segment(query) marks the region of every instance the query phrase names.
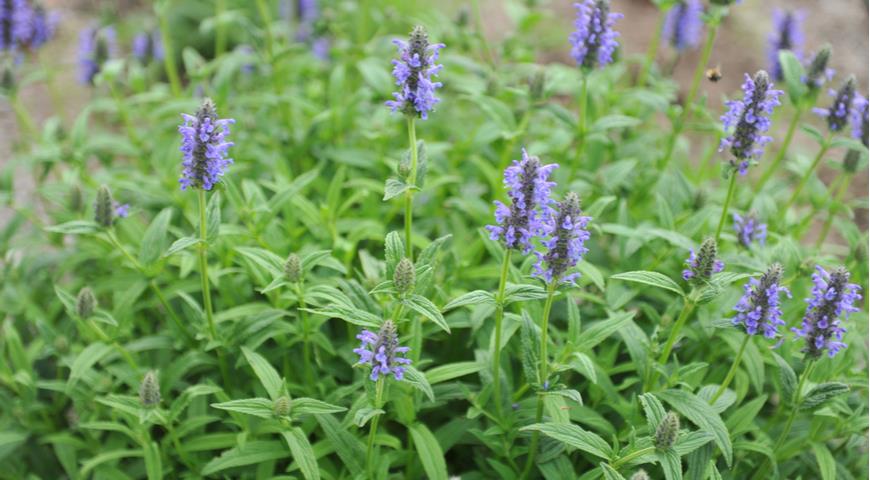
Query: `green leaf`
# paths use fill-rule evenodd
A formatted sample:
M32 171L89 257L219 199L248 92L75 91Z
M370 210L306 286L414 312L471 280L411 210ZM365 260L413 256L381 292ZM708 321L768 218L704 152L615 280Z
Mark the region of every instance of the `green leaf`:
M728 465L731 465L733 453L730 437L727 429L719 416L707 402L688 392L682 390L670 389L656 395L668 403L681 414L703 430L713 435L716 444L722 452Z
M339 413L347 410L345 407L337 406L315 399L302 397L291 400L291 415L294 417L305 414L317 414Z
M418 423L408 427L416 450L425 471L429 479L434 480L448 480L447 469L442 449L436 438L425 425Z
M615 114L604 116L595 121L590 128L590 132L604 132L608 130L620 128L628 128L636 126L642 123L640 119L623 115Z
M232 468L256 464L276 460L287 458L287 448L281 441L275 441L253 440L226 451L221 454L221 456L213 459L204 466L200 474L205 476L214 474L221 471Z
M81 377L94 365L101 360L113 350L111 346L98 342L89 345L77 356L70 368L70 375L68 381L69 387L74 386Z
M405 247L403 239L398 232L393 231L388 233L385 240L385 251L386 271L388 276L392 276L396 266L401 259L404 258L405 252Z
M789 98L793 105L799 104L806 94L808 89L803 80L806 74L802 65L793 52L789 50L780 50L778 56L780 65L786 85Z
M815 139L818 144L821 145L825 143L825 135L814 127L808 124L802 124L800 129Z
M467 362L460 362L452 363L435 367L425 372L425 376L430 385L440 383L460 377L476 373L485 368L482 363L469 361Z
M184 250L194 245L199 243L200 240L195 237L189 236L187 237L183 237L176 240L163 255L164 258Z
M319 468L317 463L317 459L305 433L298 427L294 427L289 431L283 431L282 435L287 443L292 455L304 477L308 480L320 480Z
M329 442L347 469L351 472L363 472L365 468L364 459L366 453L364 444L358 439L347 431L332 415L326 414L322 415L315 415L315 419L317 420L327 437Z
M153 220L145 232L140 246L139 257L139 262L144 265L148 265L159 259L162 253L166 248L168 239L167 234L168 227L171 221L172 213L172 208L166 208L159 213Z
M522 284L515 284L507 283L505 290L505 295L504 306L514 302L518 302L542 299L547 298L547 291L542 287L538 285Z
M212 195L207 204L206 211L206 239L209 244L213 244L217 239L219 235L221 219L220 198L220 194L216 190Z
M847 393L849 390L849 386L843 383L835 382L826 382L818 385L811 389L804 399L800 406L801 410L807 410L812 409L824 403L828 400L837 396Z
M817 462L822 480L836 480L836 462L828 448L823 443L813 442L811 445Z
M463 306L486 304L495 305L495 299L492 293L482 290L477 290L468 292L448 302L442 309L442 311L446 311Z
M609 444L596 434L585 430L578 426L572 424L538 423L521 428L520 431L538 431L547 436L565 444L603 459L609 460L611 455L611 449Z
M319 177L320 169L314 169L300 175L296 178L287 186L278 191L268 202L268 206L271 213L266 218L270 219L306 186L314 180Z
M794 393L797 386L797 378L795 372L785 359L784 359L775 352L771 352L780 370L780 378L783 389L783 395L786 399L790 399L794 397Z
M682 480L682 467L680 458L673 449L668 449L664 451L656 451L656 457L662 467L666 480Z
M594 384L598 383L597 375L594 362L589 356L581 352L574 352L573 358L570 363L573 368L584 376Z
M267 250L261 248L255 247L237 246L235 250L254 263L270 273L274 277L283 276L283 266L284 260L276 254Z
M0 461L11 454L29 438L29 433L10 430L0 432Z
M612 279L621 280L649 285L671 291L685 297L685 294L680 286L670 278L660 273L652 271L632 271L617 274L610 277Z
M608 318L593 324L583 332L577 347L578 349L588 351L599 344L621 328L635 317L635 311L630 312L618 312L614 313Z
M437 325L443 330L450 334L450 329L439 309L428 299L418 294L410 294L405 300L405 305L411 309L422 315Z
M248 363L254 371L255 374L272 400L278 399L284 391L284 383L278 373L270 363L262 356L246 347L242 347L242 351Z
M582 261L577 264L577 269L581 274L582 277L587 279L593 283L599 290L604 291L605 287L604 278L600 270L593 264L587 261Z
M274 418L273 401L263 398L249 398L227 401L229 402L215 403L211 404L211 407L215 408L259 417L269 419Z
M401 180L394 178L390 178L385 181L383 201L387 201L398 196L402 194L406 191L412 187Z
M616 470L608 464L602 461L599 465L603 473L605 480L625 480L625 478Z
M145 444L143 448L143 455L145 463L147 476L148 480L159 480L163 478L160 451L159 446L154 442L152 441Z
M647 420L649 433L652 435L657 429L659 425L667 413L660 401L652 393L644 393L639 398Z
M425 394L431 402L435 401L434 393L425 375L424 375L412 366L407 366L405 371L404 380Z
M358 428L363 428L368 421L375 417L386 413L384 410L367 407L359 409L355 412L353 422Z
M100 231L100 227L96 222L87 220L74 220L62 224L46 227L45 228L46 231L65 234L90 234Z
M378 316L355 307L349 307L342 305L335 304L315 309L301 309L315 314L333 318L339 318L350 323L364 327L374 329L379 329L382 319Z

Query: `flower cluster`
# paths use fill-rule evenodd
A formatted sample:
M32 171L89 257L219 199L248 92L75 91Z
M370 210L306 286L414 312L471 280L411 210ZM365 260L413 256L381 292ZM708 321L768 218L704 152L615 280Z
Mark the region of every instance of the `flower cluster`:
M749 249L753 241L757 241L761 245L765 244L767 233L767 225L758 221L755 215L751 213L745 217L735 213L733 216L734 225L733 226L740 244Z
M779 61L779 52L785 50L793 52L798 59L802 57L803 35L801 29L801 25L804 17L802 13L787 11L776 9L773 16L774 26L768 40L768 58L771 74L774 81L778 82L784 79L782 68Z
M162 42L159 31L153 31L151 32L141 32L134 37L132 45L132 52L134 57L139 61L144 64L150 63L152 61L159 61L164 59L164 52Z
M23 49L35 49L46 43L53 35L56 23L56 17L49 15L41 5L33 4L28 0L0 0L0 51L9 51L18 52Z
M663 34L673 48L679 51L696 47L699 43L701 31L703 27L702 15L703 13L703 6L700 0L681 0L674 5L668 12L663 27Z
M512 165L505 169L503 182L511 201L509 206L499 201L494 202L496 206L495 217L498 224L486 226L492 240L502 241L507 249L522 249L525 254L532 250L532 238L541 234L543 230L543 223L551 204L550 193L555 183L549 180L550 174L559 165L555 164L543 165L537 156L530 156L523 148L521 161L514 161Z
M577 65L587 68L604 67L613 61L613 53L620 44L616 41L620 34L612 29L616 21L624 16L619 13L611 13L609 0L584 0L583 3L576 3L577 15L575 22L575 30L570 34L571 54Z
M393 93L394 99L386 102L393 112L400 111L408 116L416 115L425 120L429 113L440 100L435 95L435 91L442 86L442 82L433 82L432 77L437 75L443 67L437 63L440 50L446 46L442 44L429 44L428 36L423 26L418 26L411 32L408 42L393 40L399 51L400 59L393 61L393 75L400 90Z
M403 380L405 369L404 365L409 365L412 361L404 356L411 348L400 346L395 324L390 320L386 320L377 334L365 329L356 337L361 341L361 346L353 351L360 356L358 364L367 364L373 367L369 378L373 381L377 381L380 375L387 376L392 374L396 380Z
M682 273L683 279L695 283L702 283L710 279L714 273L720 273L724 268L724 263L717 258L718 252L716 241L711 238L707 238L702 243L697 254L694 249L690 249L690 255L685 261L688 268L684 269Z
M719 150L721 152L728 146L735 159L731 161L732 167L737 169L741 175L745 175L751 159L760 156L763 152L763 146L772 141L771 137L764 135L771 125L770 116L776 106L780 105L779 97L784 93L780 90L774 89L766 72L760 71L755 74L754 78L746 74L742 88L744 95L743 100L729 100L724 104L729 108L721 118L725 131L731 131L729 135L722 140Z
M854 77L850 76L837 91L831 90L828 92L835 99L829 108L814 108L813 111L826 119L829 130L833 132L840 132L849 122L850 113L853 109L853 103L856 94Z
M841 266L829 273L820 266L816 266L816 271L812 277L814 285L811 292L812 296L805 300L808 305L800 328L791 328L797 337L805 339L806 344L803 350L810 358L818 358L826 349L830 358L847 346L842 341L845 330L841 325L840 317L846 318L851 313L859 311L854 303L861 299L860 287L855 284L849 283L849 272Z
M835 74L835 70L828 67L831 55L831 47L826 45L819 50L812 58L807 68L806 76L803 80L808 87L814 90L820 88L826 82L831 80Z
M185 122L177 128L182 136L182 144L180 150L183 154L183 170L180 182L182 190L188 187L200 188L210 191L223 175L226 169L234 161L227 157L228 149L234 144L225 140L230 133L229 125L236 121L232 119L218 119L214 103L209 99L205 99L195 115L181 114Z
M852 128L852 137L861 141L865 146L868 146L868 100L860 94L856 94L854 100L851 114Z
M93 84L94 79L104 65L106 61L117 56L118 50L115 29L110 26L98 29L94 28L87 28L81 31L79 39L79 57L80 81L84 84Z
M747 334L754 335L761 331L766 338L776 338L779 328L785 324L780 307L780 293L784 293L787 297L791 298L791 292L785 287L780 285L782 278L782 267L778 264L774 264L759 278L751 278L748 283L744 285L744 293L734 308L737 313L733 319L734 325L743 325Z
M559 202L554 212L549 212L545 221L543 231L546 239L542 242L546 249L546 253L536 252L538 260L535 266L535 275L544 279L548 282L557 282L570 283L580 275L576 272L566 275L566 272L577 264L588 250L585 246L585 242L589 239L591 234L585 229L591 218L582 215L579 197L572 192L566 195L563 201Z

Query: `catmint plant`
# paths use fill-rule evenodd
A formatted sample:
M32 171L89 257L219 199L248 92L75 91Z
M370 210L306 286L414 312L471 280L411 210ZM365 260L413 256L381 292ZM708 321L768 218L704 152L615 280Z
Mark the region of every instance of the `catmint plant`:
M785 80L779 58L779 52L784 50L793 52L799 60L802 56L802 49L804 41L804 37L801 27L803 22L804 16L802 12L787 11L776 9L773 15L773 28L768 39L768 60L771 77L775 83Z
M702 17L703 13L703 6L700 0L678 0L671 8L668 12L663 27L663 34L665 38L672 47L679 52L687 49L694 48L698 46L703 25Z

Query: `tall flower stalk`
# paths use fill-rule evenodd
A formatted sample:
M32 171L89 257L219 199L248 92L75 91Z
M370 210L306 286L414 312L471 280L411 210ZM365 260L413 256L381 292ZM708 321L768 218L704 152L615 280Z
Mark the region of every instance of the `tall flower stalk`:
M801 12L785 11L778 9L774 11L773 19L774 27L770 34L768 41L768 59L771 76L774 82L779 82L785 79L779 57L781 51L792 51L799 60L802 55L802 49L804 38L801 28L804 16Z
M495 217L497 224L487 226L491 239L500 242L505 249L496 297L495 326L495 339L493 355L493 364L494 398L497 413L501 418L502 410L500 362L502 325L504 313L505 290L513 250L519 250L526 255L532 251L534 238L544 234L547 217L550 213L551 204L550 193L555 183L549 180L551 172L559 166L555 164L543 165L537 156L530 156L523 148L521 160L515 162L504 171L504 186L510 199L510 206L496 200Z
M549 376L548 342L549 318L555 294L560 284L573 285L575 279L581 275L577 272L571 272L588 250L584 243L591 237L586 228L591 217L584 216L580 207L580 198L572 191L548 213L544 226L544 235L547 240L542 241L545 251L536 253L538 260L535 266L534 275L545 281L547 285L547 294L541 321L539 372L540 391L537 396L535 423L540 423L543 416L544 396L550 385ZM530 442L529 453L523 474L523 479L528 476L534 464L537 453L540 431L534 431Z
M406 180L407 188L405 192L405 239L406 257L413 260L412 232L413 198L417 186L418 166L418 149L415 122L416 118L427 119L429 113L440 100L435 95L435 91L442 86L441 82L432 81L442 68L437 62L440 50L444 48L445 44L430 44L426 30L421 26L416 26L410 34L408 41L394 40L401 58L393 60L394 67L392 72L399 90L393 93L394 99L386 102L393 112L400 112L406 115L410 153L410 169Z

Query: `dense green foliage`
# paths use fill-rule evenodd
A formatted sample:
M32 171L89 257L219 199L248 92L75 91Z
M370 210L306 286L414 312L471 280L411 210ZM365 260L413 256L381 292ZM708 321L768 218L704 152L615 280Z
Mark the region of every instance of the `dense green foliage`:
M761 189L757 180L783 146L781 129L813 104L829 105L802 85L803 67L783 52L786 94L773 116L773 144L746 178L729 173L727 152L718 153L722 99L705 97L703 80L686 114L677 97L678 85L655 65L619 52L615 64L594 70L537 61L541 30L556 24L563 43L571 22L515 1L507 2L519 28L495 44L477 34L474 8L455 17L394 2L329 1L314 29L330 42L329 59L318 58L295 36L298 22L281 18L276 1L156 1L153 24L163 26L169 62L144 65L123 56L106 63L95 81L93 98L66 126L57 116L31 130L16 87L3 86L23 128L3 173L0 200L10 209L0 229L0 478L325 478L536 478L629 479L642 467L652 479L856 478L867 478L867 315L864 306L845 321L847 349L811 362L789 328L800 326L816 265L845 267L865 292L867 285L867 235L854 223L853 208L866 209L866 198L848 198L848 181L866 165L866 147L845 133L827 136L823 122L804 114L794 135L817 141L838 178L829 187L814 173L816 152L792 147ZM516 250L504 264L505 251L483 228L493 223L493 200L507 201L501 175L522 148L559 167L553 174L555 198L576 191L591 222L578 284L550 288L531 274L535 257ZM395 45L416 24L425 25L433 42L443 42L440 101L427 120L410 121L383 105L396 87L390 74ZM232 118L233 164L213 191L181 190L180 113L196 113L204 95L213 98L220 118ZM781 339L749 336L731 321L744 283L777 262L793 298L783 298ZM390 318L412 362L403 379L370 380L370 366L357 365L360 330L376 330ZM681 275L688 252L713 235L726 268L707 281L686 282ZM769 225L766 244L742 245L731 227L731 213L752 213ZM14 72L19 82L47 80L26 57ZM121 17L116 22L122 45L143 23ZM112 201L131 205L128 218L110 218ZM411 245L406 244L406 201L412 202ZM851 148L861 160L846 170L840 160ZM715 6L707 28L715 28L725 11ZM22 171L36 179L35 191L26 191ZM493 318L504 312L503 330L496 337ZM727 224L716 236L727 195ZM419 147L409 150L408 125Z

